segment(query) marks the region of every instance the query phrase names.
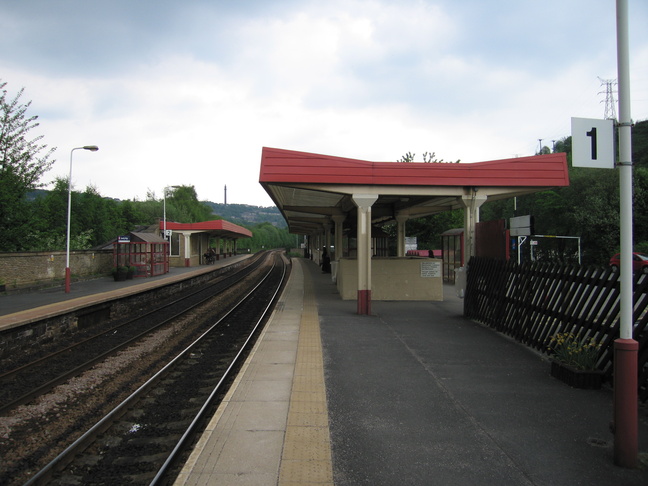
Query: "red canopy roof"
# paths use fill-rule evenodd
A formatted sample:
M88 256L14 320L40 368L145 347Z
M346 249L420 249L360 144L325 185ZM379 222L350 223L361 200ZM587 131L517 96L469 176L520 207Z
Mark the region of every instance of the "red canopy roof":
M252 237L252 233L247 229L224 220L214 220L195 223L179 223L167 221L166 224L166 228L170 230L181 231L212 232L222 234L220 235L236 238L241 238ZM164 222L160 220L160 229L164 229Z
M394 220L397 214L407 214L411 217L419 217L464 207L464 199L478 196L491 200L502 199L569 185L568 168L566 154L560 153L473 163L423 163L375 162L272 148L263 148L259 181L283 214L292 232L305 234L321 231L334 215L346 215L345 223L352 226L355 215L355 205L352 201L353 194L374 195L379 198L372 206L372 222L384 222Z
M260 183L271 183L349 184L356 185L463 186L536 187L569 186L569 181L566 154L560 153L472 163L424 163L374 162L324 155L270 148L263 148L261 164Z

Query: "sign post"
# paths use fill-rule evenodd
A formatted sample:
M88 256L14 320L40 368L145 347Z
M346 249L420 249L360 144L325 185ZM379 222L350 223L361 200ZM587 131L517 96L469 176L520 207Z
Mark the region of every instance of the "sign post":
M617 0L617 49L619 120L619 159L618 163L620 178L620 244L621 248L620 277L620 334L614 345L615 358L614 373L614 424L615 428L614 451L614 461L619 467L637 468L638 462L638 342L633 339L633 288L632 263L633 239L632 218L633 214L632 201L632 161L629 68L628 23L628 0Z
M617 53L619 117L618 126L619 151L618 162L620 185L620 248L621 252L620 271L620 311L619 336L614 343L614 461L619 467L637 468L638 462L638 342L633 339L633 269L632 265L633 251L632 162L629 69L628 22L628 0L616 0ZM577 167L614 168L613 120L603 120L572 118L572 166Z

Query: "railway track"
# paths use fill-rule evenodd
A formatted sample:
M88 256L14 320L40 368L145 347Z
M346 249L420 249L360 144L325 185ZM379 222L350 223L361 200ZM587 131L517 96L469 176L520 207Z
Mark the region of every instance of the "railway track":
M228 289L234 286L257 270L268 256L260 255L243 268L234 270L227 269L207 284L183 293L172 300L129 319L122 320L106 327L102 326L101 330L71 344L26 363L4 370L0 375L0 416L5 413L42 395L62 383L90 368L99 362L123 349L150 333L164 326Z
M239 364L250 347L281 286L286 271L284 258L273 256L277 263L268 270L260 283L225 314L210 322L208 328L196 339L166 365L156 365L157 373L83 434L47 465L38 471L28 462L22 466L29 468L28 484L160 484L168 478L196 430L200 429L205 417L213 413L219 399L226 391L230 376L238 369Z

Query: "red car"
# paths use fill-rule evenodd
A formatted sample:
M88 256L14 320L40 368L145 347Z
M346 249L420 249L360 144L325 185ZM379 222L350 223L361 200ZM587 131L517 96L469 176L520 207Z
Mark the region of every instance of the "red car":
M633 267L633 272L641 272L648 275L648 254L635 252L633 255L633 259L632 263ZM610 260L609 265L612 267L613 271L618 271L620 267L620 254L615 254Z

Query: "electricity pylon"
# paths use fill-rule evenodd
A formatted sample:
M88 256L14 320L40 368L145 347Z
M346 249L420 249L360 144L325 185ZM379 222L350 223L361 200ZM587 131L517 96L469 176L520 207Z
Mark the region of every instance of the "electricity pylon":
M601 86L605 85L606 87L605 91L598 92L601 94L605 93L606 97L605 101L605 105L604 118L616 120L617 119L616 110L616 102L614 98L615 89L614 88L617 84L617 79L603 79L599 77L598 78L601 82Z

